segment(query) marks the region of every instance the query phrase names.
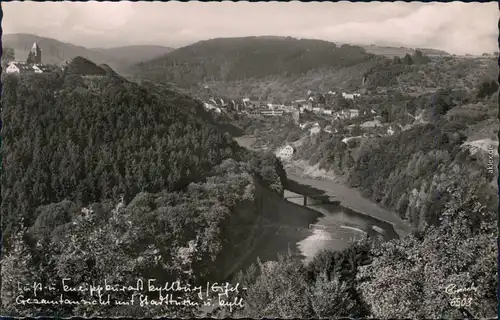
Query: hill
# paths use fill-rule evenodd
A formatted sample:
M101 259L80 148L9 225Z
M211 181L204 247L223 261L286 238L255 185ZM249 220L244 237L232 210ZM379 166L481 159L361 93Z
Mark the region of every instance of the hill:
M107 48L93 48L90 50L102 53L108 56L111 56L124 62L130 65L138 63L143 61L147 61L170 52L174 50L173 48L163 46L143 45L135 45L131 46L126 46Z
M76 57L67 65L66 72L67 75L100 75L102 76L108 74L108 72L112 73L113 71L109 66L107 70L105 69L107 65L103 65L103 68L96 65L89 60L79 56Z
M304 39L297 39L289 37L245 37L243 38L221 38L203 41L175 50L170 53L147 62L137 64L130 69L130 73L139 79L146 79L155 81L175 83L180 86L189 87L207 81L232 81L252 78L259 79L269 76L281 74L288 76L306 73L311 70L324 67L346 67L370 60L374 56L367 53L360 47L345 45L339 47L335 44L327 41Z
M260 97L282 101L297 99L303 99L308 90L316 92L327 92L331 90L338 93L342 91L351 92L362 88L363 75L383 61L383 58L378 57L351 66L343 67L325 67L310 70L303 74L298 74L287 76L280 74L272 75L261 78L251 78L242 80L226 81L208 81L203 85L192 87L190 93L194 96L202 96L206 94L210 96L218 95L231 98L252 97Z
M92 51L99 52L104 54L115 58L125 62L130 65L149 60L153 59L159 56L164 55L174 50L173 48L161 46L138 45L136 46L128 46L108 48L93 48Z
M118 78L109 66L100 67L88 59L75 57L65 72L18 77L7 73L3 80L2 109L2 213L3 240L2 275L2 310L10 315L76 314L156 316L165 314L165 310L156 309L102 306L92 311L83 305L64 306L53 304L43 306L19 305L11 298L18 295L16 282L50 278L58 284L65 278L71 278L76 284L90 281L120 283L137 276L156 279L160 282L175 281L199 283L218 280L217 275L239 254L247 251L259 235L258 229L250 234L241 224L254 224L265 216L265 210L258 206L264 195L281 194L285 175L280 163L274 156L253 154L243 149L227 134L223 133L198 101L161 87L147 87ZM179 306L168 309L169 317L181 316L193 318L194 308ZM65 297L79 301L89 297L82 293L72 293ZM192 293L178 293L184 297L193 299ZM124 299L123 294L117 293L117 299ZM193 248L196 255L188 253Z
M98 48L90 49L82 46L78 46L51 38L43 37L31 34L4 34L2 37L2 44L4 48L10 48L14 49L15 59L23 61L27 58L29 52L34 42L38 43L42 52L42 62L49 64L61 64L78 56L88 59L98 64L106 64L120 72L130 65L156 57L172 50L170 47L142 45L107 48Z
M449 56L450 54L444 51L435 49L420 48L412 49L414 48L398 47L393 47L373 45L362 45L360 46L368 52L373 54L385 56L391 58L396 57L403 57L407 54L414 54L416 50L420 50L424 54L430 56Z
M116 69L117 68L124 68L125 62L106 54L86 48L82 46L78 46L68 43L63 42L50 38L42 37L31 34L4 34L2 37L2 43L3 47L8 47L14 49L16 60L26 60L29 52L35 40L39 45L42 52L42 62L49 64L59 64L79 56L86 58L99 64L105 63Z

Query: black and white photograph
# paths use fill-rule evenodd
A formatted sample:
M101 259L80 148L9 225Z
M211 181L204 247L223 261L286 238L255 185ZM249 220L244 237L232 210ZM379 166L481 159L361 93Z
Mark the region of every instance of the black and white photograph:
M4 318L39 317L60 319L74 317L304 319L473 319L497 317L498 295L499 6L497 2L192 2L49 2L17 1L1 3L1 230L2 234L0 315Z

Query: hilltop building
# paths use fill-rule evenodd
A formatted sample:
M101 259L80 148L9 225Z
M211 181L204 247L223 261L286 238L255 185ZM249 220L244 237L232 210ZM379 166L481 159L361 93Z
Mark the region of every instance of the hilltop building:
M34 74L48 73L53 71L56 69L54 66L42 64L42 53L40 48L37 42L34 43L27 57L26 62L22 61L14 61L10 62L8 66L5 70L6 73L11 74L21 74L25 75Z
M37 42L34 42L33 46L32 47L28 56L27 63L38 64L42 64L42 53L40 48Z

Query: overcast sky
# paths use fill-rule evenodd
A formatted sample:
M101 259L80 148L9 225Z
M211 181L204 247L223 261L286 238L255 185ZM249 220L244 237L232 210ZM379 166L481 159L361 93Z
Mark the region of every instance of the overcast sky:
M126 45L147 44L179 47L198 41L212 38L263 35L277 35L320 39L344 43L371 44L442 49L456 54L491 52L498 51L498 26L499 12L497 2L483 3L417 3L394 2L390 3L352 3L343 1L335 3L320 2L304 3L299 2L281 3L216 2L212 3L190 2L73 2L10 2L1 4L4 12L2 24L4 33L29 33L87 47L108 47Z

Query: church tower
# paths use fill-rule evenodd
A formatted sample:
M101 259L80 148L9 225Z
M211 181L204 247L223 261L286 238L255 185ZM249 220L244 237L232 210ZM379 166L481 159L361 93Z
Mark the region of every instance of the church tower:
M36 64L41 64L42 62L41 50L37 42L34 42L34 43L30 51L30 56L31 54L33 58L33 62Z

